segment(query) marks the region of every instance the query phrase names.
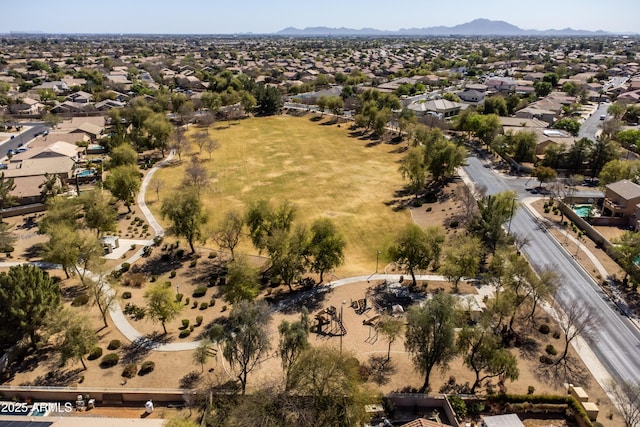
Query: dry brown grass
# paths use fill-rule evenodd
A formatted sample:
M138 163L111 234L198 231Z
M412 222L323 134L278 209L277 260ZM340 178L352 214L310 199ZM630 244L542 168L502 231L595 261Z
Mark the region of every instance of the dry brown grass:
M407 212L394 210L399 198L396 193L404 188L405 184L398 171L398 163L402 156L397 146L351 136L347 127L328 124L328 119L313 122L311 117L272 116L274 117L246 119L230 127L222 126L210 130L210 137L218 140L219 146L209 162L207 152L200 155L212 178L212 184L202 195L211 214L210 225L215 228L229 209L245 210L246 206L262 198L270 199L275 205L286 199L298 207L298 223L309 224L316 218L330 217L347 239L345 259L350 272L369 272L375 263L376 248L383 249L399 227L411 220ZM180 185L188 156L182 155L183 160L156 172L154 179L166 183L160 191L160 201L166 198ZM146 197L154 213L158 215L160 204L151 191ZM246 240L241 248L243 252L256 253Z

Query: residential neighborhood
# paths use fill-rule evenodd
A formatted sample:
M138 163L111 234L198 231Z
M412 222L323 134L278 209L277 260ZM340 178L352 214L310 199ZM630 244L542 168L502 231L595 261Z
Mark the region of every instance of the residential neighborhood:
M640 377L636 345L640 340L640 45L637 36L343 36L0 34L0 249L6 258L0 267L0 419L3 427L5 407L34 416L34 401L72 402L72 415L52 411L53 425L73 425L72 416L135 418L136 424L179 426L205 425L530 426L635 426L629 411L640 411Z

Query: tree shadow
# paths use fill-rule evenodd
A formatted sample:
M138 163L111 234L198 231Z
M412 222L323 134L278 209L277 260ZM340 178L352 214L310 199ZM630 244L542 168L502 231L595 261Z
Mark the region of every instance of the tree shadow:
M281 312L287 314L294 314L299 312L305 306L310 312L319 309L322 305L326 298L326 293L331 290L326 286L317 286L313 288L305 290L295 290L292 292L283 292L266 298L267 302L272 306L272 310Z
M182 377L179 382L180 389L194 389L199 384L201 377L200 373L196 371L191 371Z
M53 370L42 376L36 377L33 381L20 385L27 386L38 386L42 387L61 386L71 386L79 381L83 370L78 368L70 370L57 369Z
M397 369L394 363L386 358L386 356L378 355L370 355L367 365L369 372L369 379L379 386L389 383L391 377L396 373Z
M123 354L121 359L123 364L133 363L137 363L141 361L154 349L163 344L169 343L171 340L168 335L158 333L157 331L139 338L129 344L122 346L122 352Z
M550 365L540 363L534 373L542 380L557 387L563 387L565 383L579 384L585 387L589 385L590 377L588 370L583 367L581 360L571 356L567 356L566 361Z
M540 352L540 344L536 340L529 337L524 336L519 338L516 345L519 349L520 353L520 357L529 360L533 360L537 357Z

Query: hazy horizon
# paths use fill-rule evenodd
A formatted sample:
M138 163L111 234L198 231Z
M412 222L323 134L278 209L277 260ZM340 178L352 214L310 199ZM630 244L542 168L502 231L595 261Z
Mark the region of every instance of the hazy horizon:
M497 21L505 21L526 30L572 29L594 31L600 30L612 33L638 33L636 17L640 11L640 3L635 0L610 0L606 3L594 0L538 0L529 7L514 8L512 0L486 0L482 2L471 0L459 0L454 3L434 4L421 0L399 0L395 2L376 0L346 2L334 0L327 0L322 3L306 3L290 0L246 0L240 3L218 3L205 0L185 0L178 2L167 0L114 0L91 7L81 0L32 0L28 2L9 2L2 7L5 18L0 23L0 33L93 34L272 34L288 27L371 28L379 30L397 31L401 29L459 25L481 18Z

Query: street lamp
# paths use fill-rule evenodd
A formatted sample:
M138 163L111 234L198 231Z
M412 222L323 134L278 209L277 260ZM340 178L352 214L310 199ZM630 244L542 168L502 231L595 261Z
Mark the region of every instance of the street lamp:
M343 335L342 330L344 329L343 318L343 310L346 303L346 300L343 300L341 305L340 314L340 323L342 327L340 333L340 355L342 355L343 341Z

